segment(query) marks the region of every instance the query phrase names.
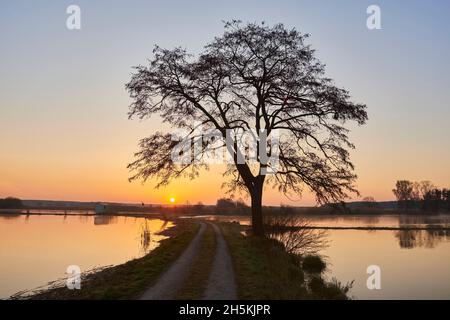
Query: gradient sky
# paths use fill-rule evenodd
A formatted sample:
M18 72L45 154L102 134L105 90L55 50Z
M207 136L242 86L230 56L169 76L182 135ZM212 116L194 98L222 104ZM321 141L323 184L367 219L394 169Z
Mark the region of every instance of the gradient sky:
M151 184L129 183L126 165L131 161L139 139L148 135L161 127L157 117L147 121L127 120L127 113L130 100L123 86L130 78L132 65L145 64L155 44L170 48L181 45L194 53L200 52L203 45L224 31L222 20L240 19L245 22L265 21L271 24L280 22L312 35L309 42L317 51L317 55L327 66L327 75L351 92L354 101L368 104L369 119L367 126L353 128L351 137L357 148L351 153L358 177L357 186L363 196L373 196L378 200L389 200L393 198L391 190L397 179L430 180L440 187L450 186L450 89L450 1L445 1L226 1L5 1L0 0L0 197L11 195L28 199L50 199L165 203L174 195L179 203L201 201L212 204L222 193L220 168L214 168L194 182L178 181L161 190L154 190ZM271 190L266 190L265 204L313 205L313 197L306 193L299 202L293 202ZM382 30L367 30L366 25L366 7L377 3L381 8ZM66 28L66 8L70 3L81 6L81 30L71 31Z

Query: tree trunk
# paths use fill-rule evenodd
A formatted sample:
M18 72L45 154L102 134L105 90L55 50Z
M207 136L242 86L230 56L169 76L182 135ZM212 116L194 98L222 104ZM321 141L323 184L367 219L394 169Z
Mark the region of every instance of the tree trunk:
M252 215L252 231L254 235L259 236L263 236L264 234L263 226L262 203L262 183L257 183L253 189L251 193L251 201L252 209L251 207Z

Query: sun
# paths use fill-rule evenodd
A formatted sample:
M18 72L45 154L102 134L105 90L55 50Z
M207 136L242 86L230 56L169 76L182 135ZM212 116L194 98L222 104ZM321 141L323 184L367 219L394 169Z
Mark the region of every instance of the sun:
M172 197L169 199L170 203L175 203L175 199L176 198Z

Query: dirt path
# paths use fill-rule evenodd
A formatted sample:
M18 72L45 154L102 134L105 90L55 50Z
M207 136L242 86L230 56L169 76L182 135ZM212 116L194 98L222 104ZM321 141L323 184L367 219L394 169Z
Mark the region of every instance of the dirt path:
M201 222L200 228L197 234L182 254L158 280L155 284L151 287L141 296L140 300L165 300L174 299L178 291L182 287L184 280L188 277L192 264L193 264L201 246L202 241L206 226L205 224Z
M235 279L231 257L229 253L227 244L219 227L213 223L210 223L214 230L216 235L216 250L212 270L209 276L208 284L203 299L210 300L232 300L237 299Z

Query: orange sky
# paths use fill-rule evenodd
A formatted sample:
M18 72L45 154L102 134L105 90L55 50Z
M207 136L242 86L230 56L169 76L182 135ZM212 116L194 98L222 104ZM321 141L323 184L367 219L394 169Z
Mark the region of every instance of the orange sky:
M393 200L392 189L397 179L430 180L440 187L450 187L450 130L449 121L450 45L448 39L449 27L446 4L408 4L409 10L393 2L382 3L386 14L382 30L367 30L365 23L366 8L356 2L329 3L326 10L315 2L301 3L297 1L280 6L274 2L232 5L225 4L210 6L179 3L175 8L163 3L157 6L142 2L129 6L117 3L107 10L100 2L80 1L82 11L89 19L83 20L81 31L68 31L65 26L65 6L59 2L29 3L26 11L16 2L5 3L0 11L1 46L0 55L0 91L0 197L13 196L28 199L59 199L66 200L168 203L170 197L175 197L178 203L213 203L225 193L220 189L223 179L218 167L194 182L179 181L164 189L154 190L151 184L129 183L126 165L132 161L139 139L164 128L157 117L147 121L127 120L127 112L130 100L123 86L129 80L133 65L146 63L155 44L170 48L180 45L193 52L199 52L204 44L223 32L222 20L239 18L245 21L266 21L271 24L280 22L311 34L310 43L317 52L318 58L327 65L327 75L335 80L337 85L349 90L354 101L367 104L369 117L367 125L353 129L350 136L357 148L351 155L359 177L356 185L363 196L372 196L379 200ZM306 193L299 202L293 202L272 190L265 190L264 204L314 205L314 198Z

